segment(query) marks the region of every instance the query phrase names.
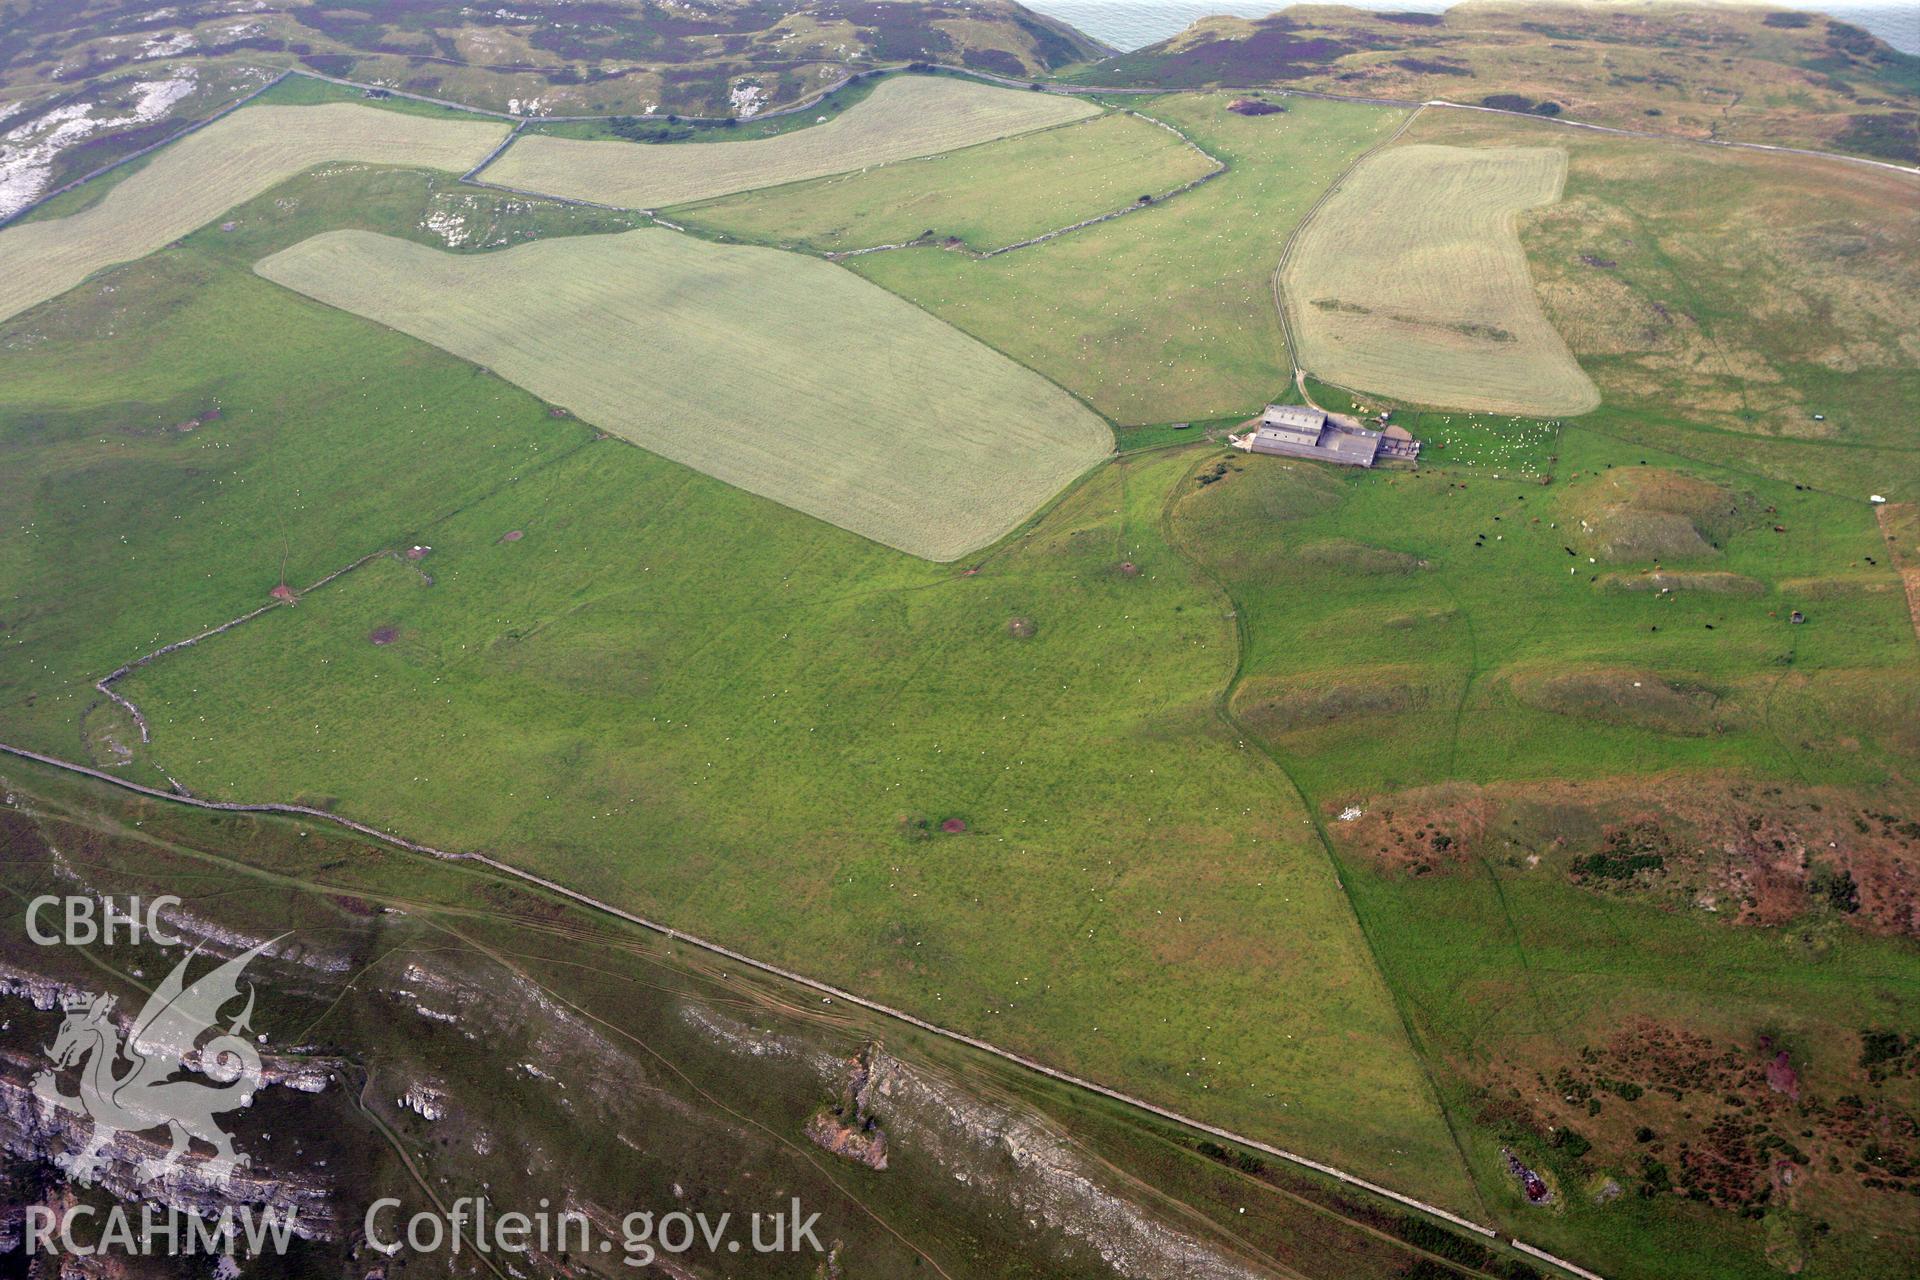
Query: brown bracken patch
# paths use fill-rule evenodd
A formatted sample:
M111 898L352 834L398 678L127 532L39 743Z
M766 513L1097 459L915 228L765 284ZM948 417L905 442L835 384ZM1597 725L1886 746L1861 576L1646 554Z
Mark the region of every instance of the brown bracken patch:
M1471 784L1449 784L1402 793L1383 801L1352 820L1334 825L1337 842L1392 871L1418 876L1453 870L1477 853L1485 840L1488 821L1497 806L1484 790Z
M1418 876L1446 872L1479 857L1518 873L1560 876L1586 891L1746 925L1779 926L1803 919L1831 919L1871 932L1920 937L1920 797L1892 784L1877 791L1766 784L1720 774L1571 782L1545 781L1478 786L1457 783L1385 796L1340 798L1325 806L1329 818L1350 807L1364 811L1350 821L1330 821L1328 830L1342 851L1394 872Z
M1484 1077L1484 1119L1516 1138L1527 1135L1560 1152L1559 1160L1588 1176L1608 1171L1646 1199L1676 1196L1753 1214L1769 1206L1786 1207L1803 1185L1822 1184L1823 1198L1871 1193L1911 1196L1920 1185L1920 1123L1865 1064L1885 1057L1889 1033L1860 1030L1857 1054L1834 1055L1826 1079L1807 1077L1804 1061L1763 1033L1747 1044L1718 1038L1687 1027L1640 1017L1619 1025L1600 1044L1494 1060ZM1919 1059L1902 1037L1893 1047Z

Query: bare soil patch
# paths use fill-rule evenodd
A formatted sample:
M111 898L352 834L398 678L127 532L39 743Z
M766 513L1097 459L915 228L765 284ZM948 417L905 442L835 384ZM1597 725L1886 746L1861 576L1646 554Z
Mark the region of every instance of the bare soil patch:
M1418 877L1455 870L1486 847L1489 828L1500 807L1499 800L1485 789L1470 783L1450 783L1403 792L1368 805L1362 815L1337 825L1334 834L1339 846L1391 871Z
M382 626L372 630L368 636L369 642L376 646L386 646L395 642L399 636L398 628L391 626Z

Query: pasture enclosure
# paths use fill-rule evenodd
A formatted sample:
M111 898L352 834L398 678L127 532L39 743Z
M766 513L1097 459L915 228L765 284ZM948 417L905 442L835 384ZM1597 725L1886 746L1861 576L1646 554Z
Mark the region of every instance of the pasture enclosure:
M1118 112L1079 123L940 155L769 190L738 194L674 213L677 221L763 243L800 244L832 252L911 242L930 230L934 241L954 236L976 251L999 248L1167 193L1215 170L1217 164L1169 128L1131 114Z
M1300 366L1332 382L1425 405L1547 416L1580 414L1598 406L1599 394L1547 317L1536 294L1516 229L1518 213L1557 201L1566 175L1567 154L1558 146L1465 148L1418 144L1387 149L1362 161L1303 227L1281 274L1284 303Z
M589 141L540 135L523 136L485 171L485 179L511 188L624 207L657 209L752 189L784 184L942 152L1059 125L1099 114L1100 108L1088 102L1056 95L1000 89L956 78L911 76L886 79L864 100L823 124L774 137L738 142L684 145Z
M1406 118L1401 110L1343 102L1296 99L1285 113L1251 118L1231 112L1229 95L1181 94L1137 102L1141 112L1166 120L1231 167L1220 177L1171 200L1013 253L982 261L929 246L850 259L852 269L940 316L1074 391L1110 418L1125 425L1243 417L1283 394L1291 378L1273 292L1273 275L1287 237L1330 183Z
M1048 382L913 307L822 261L760 248L715 245L666 231L541 241L482 257L459 257L369 232L343 231L316 236L257 264L262 276L329 304L371 318L466 358L636 445L899 550L942 562L1001 537L1112 448L1111 434L1100 419Z
M65 218L31 222L0 230L0 320L69 290L100 269L145 256L303 170L327 161L421 166L458 172L473 166L507 135L504 122L444 120L343 103L306 107L258 106L235 112L158 153L144 168L119 183L97 204Z

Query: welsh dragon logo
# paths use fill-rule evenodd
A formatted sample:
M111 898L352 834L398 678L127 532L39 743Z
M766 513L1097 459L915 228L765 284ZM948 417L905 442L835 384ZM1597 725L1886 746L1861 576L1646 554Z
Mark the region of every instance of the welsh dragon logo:
M206 1172L220 1180L251 1163L214 1120L218 1114L249 1105L263 1078L259 1053L246 1036L255 996L249 983L245 1008L223 1033L217 1027L220 1011L240 996L240 978L248 964L277 938L260 944L186 985L186 971L200 950L185 956L147 1000L124 1041L112 1015L116 998L104 994L67 1002L67 1016L47 1053L56 1066L35 1076L34 1094L52 1106L90 1118L94 1125L86 1147L62 1159L63 1170L82 1185L90 1185L104 1163L102 1152L117 1134L168 1128L172 1146L163 1156L140 1162L135 1177L142 1185L167 1172L184 1158L195 1138L215 1148ZM79 1066L79 1093L63 1093L56 1072ZM191 1062L216 1084L172 1078ZM218 1033L201 1045L201 1038L210 1031Z

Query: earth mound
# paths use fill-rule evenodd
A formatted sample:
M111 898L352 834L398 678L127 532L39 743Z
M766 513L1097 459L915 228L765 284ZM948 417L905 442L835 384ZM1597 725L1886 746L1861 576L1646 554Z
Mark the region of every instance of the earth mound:
M1657 561L1717 557L1730 536L1758 522L1757 500L1722 485L1673 470L1643 467L1616 469L1566 487L1560 502L1565 524L1571 527L1589 556L1611 562Z
M1412 573L1425 566L1425 562L1411 554L1347 539L1330 539L1301 546L1296 553L1297 559L1316 568L1344 574L1401 575Z
M1736 719L1733 709L1720 692L1697 683L1669 680L1651 671L1622 668L1601 668L1584 670L1516 673L1508 681L1515 698L1544 711L1679 736L1703 736L1728 730Z
M1600 587L1610 591L1647 592L1672 592L1695 591L1717 594L1754 596L1765 594L1766 585L1755 579L1728 572L1696 572L1690 573L1657 571L1650 573L1609 573L1600 577Z
M1411 670L1386 666L1346 670L1342 679L1333 682L1318 677L1250 679L1235 693L1233 710L1255 733L1270 734L1317 728L1351 720L1398 714L1423 708L1430 702L1430 690Z

